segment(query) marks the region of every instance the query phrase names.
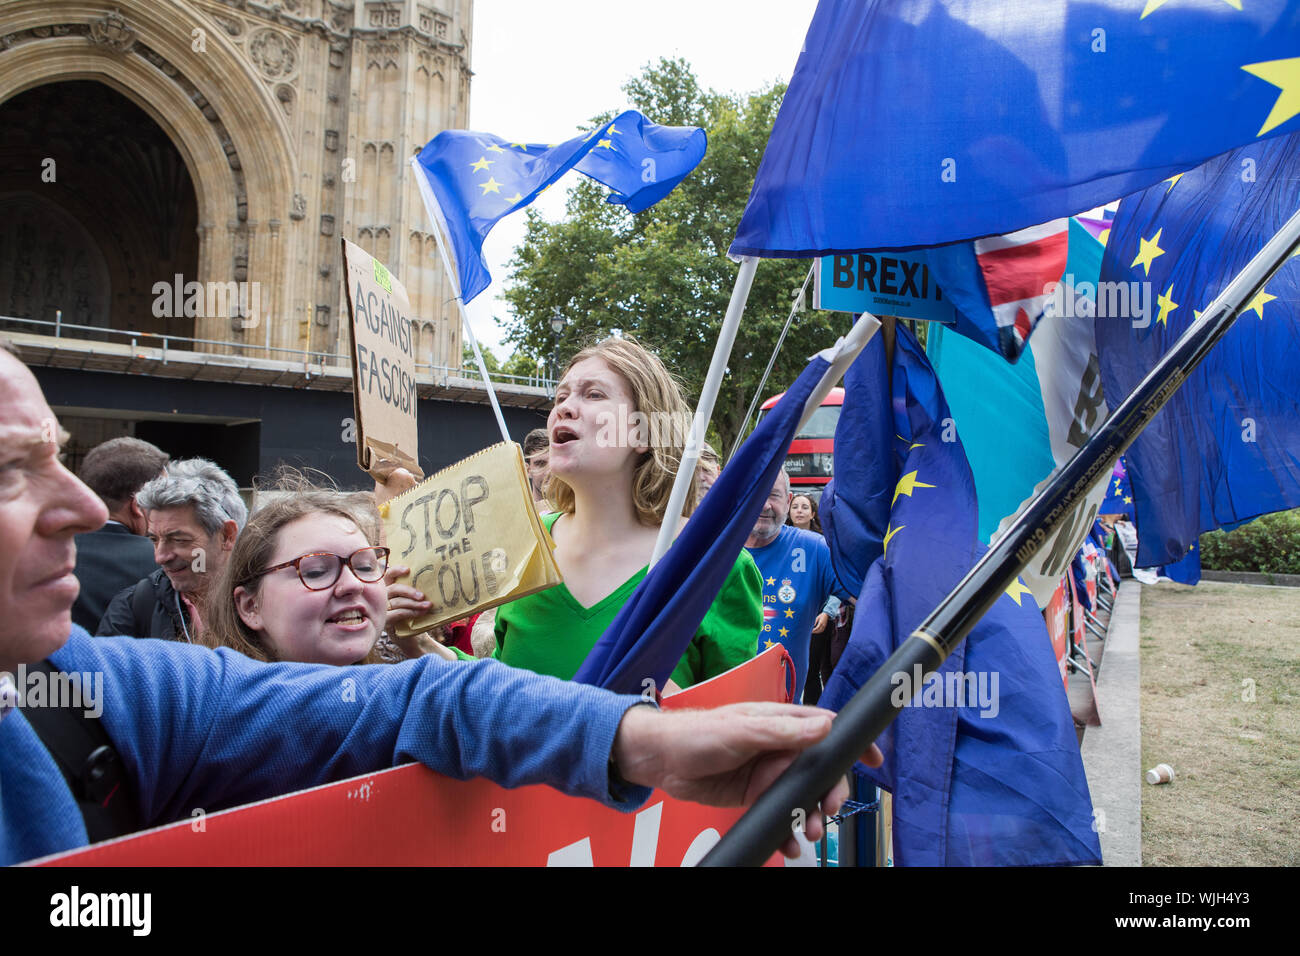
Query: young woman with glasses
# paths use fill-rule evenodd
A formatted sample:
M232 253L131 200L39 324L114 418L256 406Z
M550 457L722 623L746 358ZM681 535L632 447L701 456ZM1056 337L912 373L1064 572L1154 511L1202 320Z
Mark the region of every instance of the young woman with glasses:
M372 495L361 493L347 494L316 489L296 491L257 510L239 537L223 574L218 600L201 638L210 647L230 647L258 660L332 664L379 663L387 660L376 646L395 603L409 606L411 589L394 585L394 595L385 582L389 549L379 546L380 523ZM430 644L430 648L446 656L456 656Z

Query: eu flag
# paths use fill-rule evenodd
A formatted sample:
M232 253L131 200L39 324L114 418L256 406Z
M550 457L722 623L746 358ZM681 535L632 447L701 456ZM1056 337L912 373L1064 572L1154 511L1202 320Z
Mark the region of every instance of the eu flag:
M1133 496L1128 478L1125 459L1122 455L1113 466L1105 497L1099 510L1099 514L1114 514L1123 515L1132 520L1134 516Z
M699 128L658 126L634 109L590 132L556 145L509 142L496 135L449 129L434 137L411 162L431 215L437 216L453 248L463 301L469 302L492 281L481 252L488 231L503 217L527 205L572 167L612 189L608 202L622 204L631 212L641 212L667 195L701 161L706 149L706 134Z
M1202 531L1237 525L1266 513L1300 506L1300 378L1295 365L1300 346L1300 260L1293 255L1247 307L1195 371L1132 444L1125 455L1139 540L1136 566L1149 567L1182 562ZM1300 133L1237 149L1121 202L1103 260L1096 326L1103 385L1107 395L1126 395L1242 267L1300 206ZM1152 307L1144 312L1123 309L1122 291L1147 288Z
M898 702L910 701L878 742L886 757L882 767L865 775L893 793L895 855L899 865L1056 865L1100 862L1100 851L1073 722L1043 618L1019 580L996 603L932 678L918 685L913 675L893 675ZM944 428L950 412L922 348L905 328L898 327L891 384L880 374L882 341L877 336L846 374L844 404L837 436L837 457L871 460L878 472L865 486L837 474L831 526L837 529L853 521L844 505L886 489L887 524L861 590L851 637L819 704L840 708L927 616L980 557L974 484L960 441ZM865 423L881 421L883 407L887 429L862 446L844 447L845 435L867 437ZM837 533L830 543L833 555L843 547Z
M733 456L660 562L645 576L572 679L623 693L642 693L646 677L662 689L721 588L755 523L782 467L806 402L830 366L824 357L815 357Z
M1268 0L821 0L814 15L730 253L736 255L804 257L831 253L926 246L1010 232L1087 210L1147 187L1232 148L1300 128L1300 4Z

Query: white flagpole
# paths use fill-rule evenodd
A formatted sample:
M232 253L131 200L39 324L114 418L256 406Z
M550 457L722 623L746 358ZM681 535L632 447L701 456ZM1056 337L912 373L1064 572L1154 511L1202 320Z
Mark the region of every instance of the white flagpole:
M446 239L449 234L437 200L430 190L418 165L417 157L411 156L410 164L427 212L439 233L437 244L446 272L454 293L464 329L472 347L476 361L503 439L507 443L512 442L477 340L473 332L461 293L458 277L450 262L446 246Z
M739 325L750 290L758 261L756 257L747 256L742 258L740 267L695 414L664 517L649 565L651 569L667 551L676 535L688 488L688 482L694 482L700 452Z
M715 351L714 357L683 457L650 563L651 569L669 548L676 535L678 522L668 520L669 515L680 514L687 488L683 475L694 481L701 442L698 437L704 434L720 386L721 372L714 376L715 368L725 368L752 281L756 259L746 256L742 264ZM874 315L864 312L849 332L830 347L816 354L831 364L807 399L796 431L806 424L847 369L882 325ZM749 274L745 275L745 267L749 265Z
M880 328L882 323L873 315L864 311L848 333L842 337L831 347L816 354L831 364L807 400L796 433L805 426L830 391L843 376L848 367Z

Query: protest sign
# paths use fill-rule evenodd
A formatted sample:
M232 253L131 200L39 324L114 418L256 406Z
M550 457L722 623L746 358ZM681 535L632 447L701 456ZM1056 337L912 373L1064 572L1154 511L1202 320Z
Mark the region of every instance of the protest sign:
M417 400L414 347L409 302L404 286L384 265L355 244L342 239L346 290L349 308L356 437L359 467L382 481L400 466L420 478L424 475L418 464Z
M434 474L381 507L391 562L411 568L411 573L398 580L421 590L435 606L429 615L397 625L397 636L410 636L561 583L562 579L554 560L550 536L542 526L532 502L519 445L502 441Z
M814 308L834 311L861 312L948 323L956 322L955 307L943 294L925 262L918 257L895 253L855 253L819 257L817 262L814 285Z

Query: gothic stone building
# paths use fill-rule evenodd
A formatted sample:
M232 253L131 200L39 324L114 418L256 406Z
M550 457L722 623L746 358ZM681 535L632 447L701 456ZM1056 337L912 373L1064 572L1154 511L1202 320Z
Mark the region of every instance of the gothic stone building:
M346 421L351 414L346 301L342 291L340 236L358 243L401 277L409 293L416 325L421 403L421 456L427 467L438 467L491 442L493 429L481 387L460 373L460 322L407 160L440 130L468 125L473 0L84 0L8 0L0 5L0 330L16 343L74 436L73 458L107 436L136 433L176 455L205 453L226 465L244 483L281 460L320 467L350 486L361 482ZM512 432L535 426L543 389L505 386L501 391Z

